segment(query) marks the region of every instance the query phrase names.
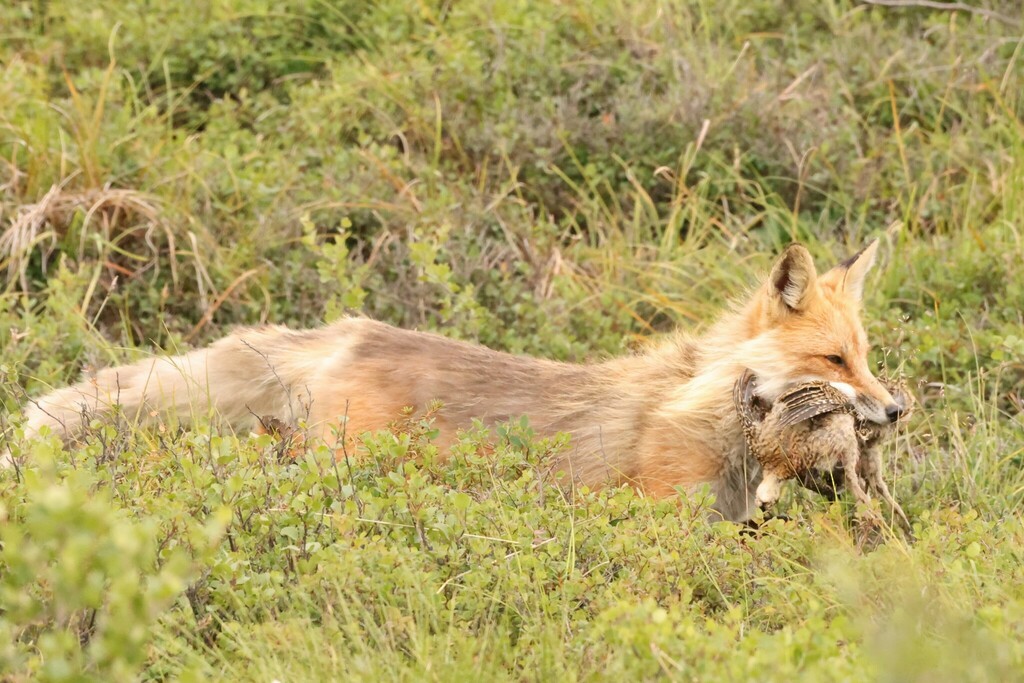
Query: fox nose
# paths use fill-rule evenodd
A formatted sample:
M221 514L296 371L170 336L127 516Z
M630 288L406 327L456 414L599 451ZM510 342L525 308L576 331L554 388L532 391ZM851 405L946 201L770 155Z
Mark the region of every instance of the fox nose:
M890 422L896 422L900 418L904 411L895 403L886 406L885 413Z

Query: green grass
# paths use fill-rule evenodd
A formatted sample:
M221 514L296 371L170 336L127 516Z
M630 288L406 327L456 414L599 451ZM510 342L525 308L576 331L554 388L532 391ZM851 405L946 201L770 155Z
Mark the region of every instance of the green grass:
M196 9L183 3L17 0L0 7L0 429L31 456L23 472L0 474L0 679L481 680L1011 680L1024 678L1024 392L1024 43L1017 5L986 1L981 12L784 0L431 3L220 0ZM869 280L865 316L877 363L911 376L921 407L893 454L895 491L915 525L915 540L859 534L847 502L833 505L794 489L782 501L795 522L769 524L757 538L703 520L700 495L679 505L639 499L629 489L564 494L544 467L551 445L511 425L489 455L485 434L466 434L455 459L439 462L424 424L366 438L370 456L336 466L326 450L311 448L292 461L270 438L101 424L83 447L20 443L18 410L27 398L74 379L85 368L205 343L239 323L315 324L353 311L514 351L576 361L604 357L678 325L697 330L753 283L782 245L800 239L826 265L884 234L881 262Z

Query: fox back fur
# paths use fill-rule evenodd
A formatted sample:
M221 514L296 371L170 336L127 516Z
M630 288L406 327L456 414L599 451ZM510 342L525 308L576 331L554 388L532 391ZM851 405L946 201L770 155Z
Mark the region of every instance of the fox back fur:
M33 436L46 427L67 439L82 431L84 420L110 413L116 407L142 421L171 414L183 421L212 412L236 427L252 426L259 415L292 425L302 417L325 437L344 420L348 435L385 428L409 408L421 412L440 401L434 417L442 448L476 417L489 425L525 414L538 434L570 433L572 441L558 464L573 480L593 487L609 483L630 483L651 496L662 497L708 485L716 496L715 509L723 518L740 521L751 517L761 472L757 461L748 454L732 397L733 385L746 367L757 375L757 394L770 403L792 385L817 379L831 382L852 398L862 419L883 423L893 419L894 400L867 368L868 344L858 316L864 280L878 245L873 244L819 277L808 251L797 244L785 249L760 287L699 337L678 333L638 354L594 364L571 364L513 355L428 333L404 330L364 318L347 318L317 330L295 331L279 326L241 329L203 349L104 370L34 401L26 410L26 435Z

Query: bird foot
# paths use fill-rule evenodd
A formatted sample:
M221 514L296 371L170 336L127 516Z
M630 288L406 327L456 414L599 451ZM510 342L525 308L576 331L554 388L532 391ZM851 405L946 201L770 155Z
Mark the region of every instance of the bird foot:
M882 473L883 472L881 450L877 447L870 450L863 455L859 464L862 470L867 489L884 500L890 507L897 521L905 533L912 534L912 528L908 518L889 490Z
M755 500L758 509L765 510L770 509L778 500L781 494L781 479L773 473L765 473L761 482L756 489Z
M880 476L869 479L868 488L884 500L890 507L897 522L904 532L908 534L912 534L912 527L907 516L899 504L891 494L885 482Z

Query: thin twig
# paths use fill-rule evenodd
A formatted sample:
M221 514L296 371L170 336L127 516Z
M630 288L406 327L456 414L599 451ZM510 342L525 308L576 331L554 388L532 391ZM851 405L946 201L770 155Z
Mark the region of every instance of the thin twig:
M238 286L247 279L258 272L258 268L245 271L232 282L223 293L220 294L210 307L208 307L201 319L184 338L184 342L191 342L195 337L206 325L210 323L215 313Z
M289 404L289 410L292 423L297 423L296 417L291 399L291 385L286 384L277 371L274 365L268 355L258 349L252 344L244 339L239 339L240 342L262 358L284 392Z

